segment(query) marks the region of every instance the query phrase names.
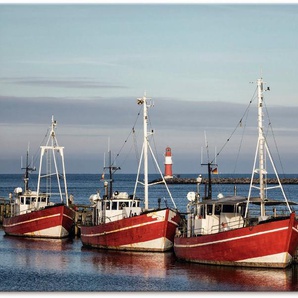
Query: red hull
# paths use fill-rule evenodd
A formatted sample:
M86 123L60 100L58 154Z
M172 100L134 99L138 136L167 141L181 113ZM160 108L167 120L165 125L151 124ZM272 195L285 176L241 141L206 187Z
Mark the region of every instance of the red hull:
M116 221L94 226L81 226L81 238L83 245L100 248L123 250L150 251L166 251L172 248L176 228L180 221L180 215L175 211L168 209L153 211L133 217L123 219Z
M177 237L174 241L174 251L177 258L188 261L200 263L239 266L268 267L284 268L290 264L298 246L298 222L295 218L295 212L287 219L277 220L253 226L222 232L216 234L197 236L199 237Z
M32 237L45 238L63 238L68 236L73 226L74 211L68 207L62 204L58 205L50 206L40 210L8 218L4 218L3 223L3 229L7 235L18 236Z

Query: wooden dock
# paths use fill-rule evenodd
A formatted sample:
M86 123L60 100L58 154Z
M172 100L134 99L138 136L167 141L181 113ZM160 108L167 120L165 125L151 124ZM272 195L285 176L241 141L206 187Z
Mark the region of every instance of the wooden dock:
M91 207L88 205L75 205L74 208L75 212L75 216L74 223L75 221L74 228L74 235L76 236L80 236L80 226L83 225L87 225L91 224L93 215L93 211Z
M3 218L9 216L10 214L11 204L10 206L10 201L6 199L2 198L0 198L0 222L1 226L3 222Z

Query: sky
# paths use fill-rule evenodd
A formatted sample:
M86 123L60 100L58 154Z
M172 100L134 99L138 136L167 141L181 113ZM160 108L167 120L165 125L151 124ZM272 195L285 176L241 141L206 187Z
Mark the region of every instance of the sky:
M139 120L135 127L139 132L129 145L125 142L132 131L140 109L135 100L146 93L155 104L150 110L150 123L154 132L154 146L162 172L164 168L164 153L167 146L172 148L174 174L207 172L200 164L209 161L220 151L216 161L220 173L248 173L252 170L257 138L257 121L255 92L257 79L263 77L271 92L265 92L264 97L274 132L272 143L282 170L286 173L297 173L298 121L297 79L298 75L298 4L223 4L219 3L165 4L73 4L14 4L0 3L0 173L21 173L20 162L30 142L30 154L35 156L54 115L58 123L56 131L59 145L65 147L66 173L101 173L108 146L112 151L114 156L118 154L117 165L121 165L121 173L135 173L137 169L137 160L134 148L141 145L142 124ZM253 97L244 131L249 135L243 138L244 127L239 127L231 139L227 142Z

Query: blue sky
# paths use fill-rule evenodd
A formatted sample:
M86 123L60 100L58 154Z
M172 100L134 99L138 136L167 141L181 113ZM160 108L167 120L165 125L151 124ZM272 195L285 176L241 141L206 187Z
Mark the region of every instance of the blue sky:
M250 83L263 76L271 90L265 97L275 132L285 173L297 173L298 118L297 84L298 72L297 50L298 46L298 5L190 4L185 5L127 4L89 4L85 5L27 4L0 4L0 173L20 173L20 156L25 154L28 142L33 152L37 150L54 114L58 122L57 133L59 144L65 146L67 172L101 173L103 155L107 148L107 141L109 137L114 154L118 152L133 126L139 108L136 104L136 98L142 96L145 90L154 101L155 106L151 111L151 121L155 131L155 141L162 169L165 146L173 147L174 173L194 173L206 171L200 167L201 157L201 147L205 146L204 131L207 135L209 148L221 148L239 121L254 92L256 86ZM251 172L256 138L253 134L256 115L252 115L250 135L244 145L244 154L236 172ZM233 160L238 153L239 142L230 146L218 158L220 172L230 172L234 171ZM122 173L136 171L136 162L127 162L122 165Z

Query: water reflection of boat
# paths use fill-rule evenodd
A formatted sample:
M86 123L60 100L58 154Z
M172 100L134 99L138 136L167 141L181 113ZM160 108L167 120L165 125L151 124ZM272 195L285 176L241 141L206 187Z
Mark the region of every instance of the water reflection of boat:
M10 248L10 250L14 252L14 254L8 254L8 258L13 256L13 259L9 261L7 260L5 261L11 263L18 268L25 268L28 270L32 269L43 270L50 270L59 271L70 266L71 261L67 255L63 252L73 250L73 244L72 239L68 238L58 239L43 238L21 237L16 237L5 235L5 246Z
M258 139L253 171L248 197L246 198L235 196L212 199L210 195L206 198L200 199L199 194L194 192L188 194L189 205L186 224L177 234L174 241L174 252L179 259L198 263L237 266L284 268L291 264L298 246L298 222L285 195L269 150L263 126L263 80L257 80L258 105ZM279 183L277 186L267 186L266 156L268 156ZM272 188L280 188L285 201L276 201L267 198L267 191ZM259 185L253 185L254 173L259 173ZM257 189L259 197L255 198L251 196L252 189ZM253 208L253 204L259 205L259 209ZM208 163L208 171L210 176L210 163ZM274 206L273 211L267 207ZM283 206L278 211L278 206Z
M175 231L180 221L180 215L178 211L164 179L159 169L160 174L174 205L175 209L167 207L161 208L159 203L157 207L153 209L149 209L148 187L148 154L149 148L158 169L159 168L149 142L149 137L153 134L152 131L148 132L148 115L147 110L151 105L146 95L138 100L138 104L143 106L143 145L134 193L131 197L125 192L111 192L108 195L108 182L105 183L105 194L102 199L97 193L89 198L94 208L93 221L91 225L81 225L81 239L84 246L89 246L97 248L120 250L147 251L157 251L162 252L170 250L173 246ZM141 207L141 200L135 196L138 183L144 185L144 207ZM140 169L143 161L144 171L144 182L139 180Z
M73 242L71 238L56 239L46 238L42 238L20 237L15 237L7 235L5 235L5 239L10 242L12 248L19 249L24 249L24 250L28 249L36 251L61 251L68 250L71 248L70 246Z
M117 251L107 250L103 251L102 250L95 253L92 253L90 261L97 270L110 274L118 274L122 273L128 276L143 276L144 278L149 277L164 277L169 274L169 270L175 263L175 257L172 252L158 253L151 252ZM83 247L82 250L88 251L88 248Z
M52 118L51 130L46 145L40 147L40 164L38 178L37 190L33 191L29 189L29 172L36 170L28 163L28 151L25 170L24 183L25 186L24 191L19 187L15 189L15 199L10 194L11 206L11 216L3 218L3 229L7 235L43 238L63 238L69 236L73 226L74 211L68 205L68 196L65 172L63 147L59 146L55 134L56 121ZM50 201L55 195L52 189L52 179L56 179L58 190L58 197L60 201L56 203ZM42 174L43 166L43 159L45 162L46 174ZM62 174L59 173L59 167L62 167ZM42 187L45 187L45 192L40 191ZM52 166L56 171L52 173ZM59 159L55 156L59 154ZM59 181L63 181L64 185Z
M190 282L195 282L199 278L201 283L205 285L206 289L215 287L220 284L222 291L230 291L234 289L244 291L297 291L298 287L297 281L298 279L298 267L288 268L284 270L277 269L255 268L219 266L212 266L204 264L182 263L180 264L184 269L187 276Z

